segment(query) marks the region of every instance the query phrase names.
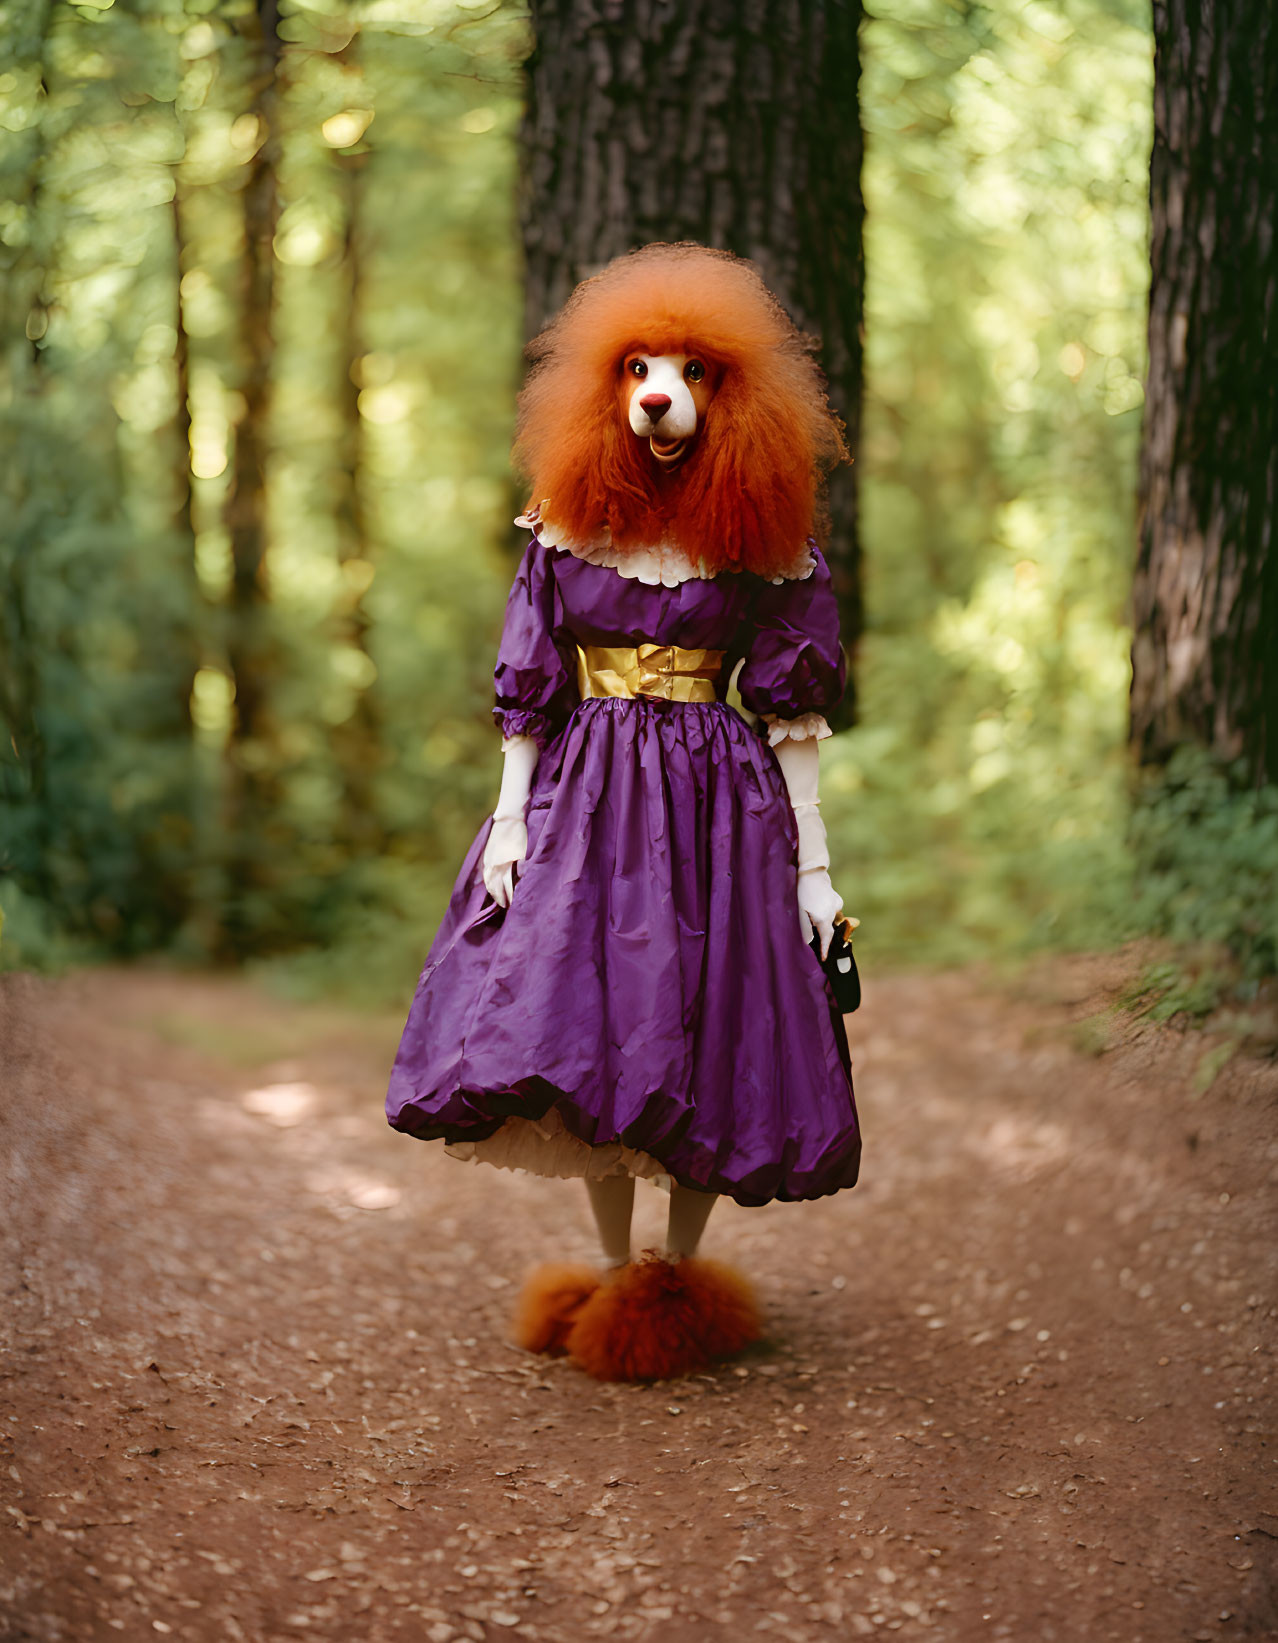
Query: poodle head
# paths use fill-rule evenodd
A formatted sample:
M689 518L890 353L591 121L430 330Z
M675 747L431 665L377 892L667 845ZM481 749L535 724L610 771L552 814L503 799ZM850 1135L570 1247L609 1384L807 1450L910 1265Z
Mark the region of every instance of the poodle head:
M825 470L848 455L808 339L802 337L749 261L691 244L657 244L621 257L578 287L556 320L528 348L532 369L521 397L515 456L532 481L531 502L562 546L589 548L606 542L621 553L675 545L708 574L736 570L771 577L803 574L810 561L809 539L820 526L820 494Z

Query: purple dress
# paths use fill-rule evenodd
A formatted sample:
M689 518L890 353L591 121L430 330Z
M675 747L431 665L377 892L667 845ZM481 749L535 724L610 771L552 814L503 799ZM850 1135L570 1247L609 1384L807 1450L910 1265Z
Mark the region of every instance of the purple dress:
M719 691L743 656L738 688L747 709L788 720L832 707L842 693L844 667L828 567L817 551L811 576L775 584L740 574L651 586L532 539L510 594L496 674L497 719L507 735L532 734L543 747L527 814L528 848L509 909L498 908L485 892L480 866L491 823L485 822L467 856L417 987L391 1078L386 1111L393 1127L422 1139L483 1142L512 1117L540 1119L554 1108L568 1133L595 1148L617 1142L648 1155L681 1185L727 1194L744 1205L818 1197L855 1184L861 1150L845 1038L819 963L802 936L796 898L796 829L783 777L766 739L724 701L685 704L646 697L579 699L576 645L633 646L646 642L725 651Z

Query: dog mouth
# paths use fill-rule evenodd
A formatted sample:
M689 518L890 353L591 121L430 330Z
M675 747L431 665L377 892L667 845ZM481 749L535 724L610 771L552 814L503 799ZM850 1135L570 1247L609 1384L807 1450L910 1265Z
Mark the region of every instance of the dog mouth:
M653 434L649 440L652 453L658 462L664 466L672 466L683 457L690 442L690 436L668 441L661 440Z

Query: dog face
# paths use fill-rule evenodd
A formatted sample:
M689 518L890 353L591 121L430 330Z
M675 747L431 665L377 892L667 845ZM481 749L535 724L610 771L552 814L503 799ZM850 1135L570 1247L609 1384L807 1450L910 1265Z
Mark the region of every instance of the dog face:
M622 413L636 437L648 440L654 460L664 469L673 468L682 460L696 435L714 393L715 381L711 366L694 355L677 354L653 355L634 353L627 356L623 364L619 388Z

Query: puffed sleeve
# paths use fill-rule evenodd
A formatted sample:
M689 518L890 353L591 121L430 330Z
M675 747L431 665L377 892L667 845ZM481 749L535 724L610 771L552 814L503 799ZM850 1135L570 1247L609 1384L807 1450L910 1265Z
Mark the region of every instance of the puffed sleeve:
M553 571L554 551L534 538L528 546L509 595L494 679L496 702L494 717L505 737L532 736L542 748L556 735L579 700L573 640L563 625L563 614Z
M754 631L737 684L744 706L767 721L770 742L830 735L824 716L843 696L847 667L839 636L839 616L828 565L818 549L813 547L814 568L808 577L763 585L751 612Z

